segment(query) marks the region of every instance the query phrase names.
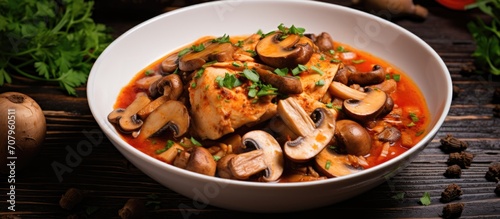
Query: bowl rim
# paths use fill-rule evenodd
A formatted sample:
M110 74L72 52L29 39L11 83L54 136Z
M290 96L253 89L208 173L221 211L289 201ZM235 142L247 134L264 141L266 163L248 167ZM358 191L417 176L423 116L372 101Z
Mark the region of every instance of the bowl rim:
M219 183L243 186L280 188L299 187L305 187L322 184L328 184L341 181L346 181L381 171L406 159L411 155L418 151L423 150L434 137L443 124L451 106L452 92L452 81L447 67L442 59L433 48L420 38L406 29L394 23L366 12L345 6L326 2L297 0L246 0L240 2L245 4L292 3L323 7L328 7L332 10L340 10L370 19L396 29L410 38L421 46L432 55L444 72L449 73L445 75L448 88L446 91L446 99L443 106L443 112L436 121L435 124L417 144L400 155L371 168L355 173L340 177L329 178L322 180L302 182L272 183L234 180L200 174L179 168L161 161L142 152L126 142L115 131L111 129L107 121L95 119L99 126L113 144L115 146L127 151L134 156L167 170L192 178ZM89 75L87 87L87 94L89 107L94 118L98 118L99 113L96 109L94 100L91 98L96 96L94 92L95 87L91 82L95 80L96 76L96 70L102 62L101 56L104 57L122 40L132 33L158 20L165 19L176 14L183 13L187 11L223 4L226 1L211 1L188 6L178 9L160 14L144 21L136 25L119 36L108 46L95 62Z

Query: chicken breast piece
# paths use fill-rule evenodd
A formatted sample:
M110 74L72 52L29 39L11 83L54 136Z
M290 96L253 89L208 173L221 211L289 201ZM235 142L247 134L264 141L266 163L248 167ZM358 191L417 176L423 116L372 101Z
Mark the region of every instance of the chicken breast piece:
M303 89L303 93L295 95L293 95L298 101L305 110L306 112L310 113L317 108L324 107L325 103L321 103L320 101L324 95L328 92L328 88L332 82L333 79L339 68L339 64L335 63L330 63L330 61L322 58L321 54L315 52L307 64L306 62L305 66L307 66L307 70L299 74Z
M193 123L192 130L193 134L202 139L218 139L226 134L234 132L238 128L244 125L258 122L264 114L267 119L270 112L276 111L276 105L270 102L265 102L259 101L253 102L253 99L249 99L246 90L240 86L230 89L219 86L216 80L218 76L224 78L227 73L233 75L239 73L233 69L210 67L206 67L203 73L200 77L194 78L192 82L197 85L189 87L189 92L191 107L191 115Z

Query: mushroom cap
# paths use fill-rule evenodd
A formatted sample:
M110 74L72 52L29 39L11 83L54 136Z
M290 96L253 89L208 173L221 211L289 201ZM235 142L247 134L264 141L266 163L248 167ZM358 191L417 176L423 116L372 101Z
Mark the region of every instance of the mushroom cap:
M273 67L278 68L290 67L289 68L295 67L299 64L304 64L308 62L314 52L314 44L311 39L301 35L293 34L286 35L285 39L280 39L284 36L282 32L278 31L265 37L258 42L255 49L260 59L266 64Z
M262 179L267 182L274 181L278 180L281 175L282 175L284 167L284 162L283 153L280 145L272 135L267 132L260 130L255 130L248 132L242 136L242 143L248 147L254 147L258 150L262 150L263 152L264 162L266 165L265 173Z
M362 156L369 154L371 149L372 144L372 140L370 135L366 129L358 123L352 120L344 119L345 120L340 120L336 122L335 139L337 143L340 147L345 148L346 152L353 155Z
M188 161L185 169L191 171L210 176L214 176L216 171L216 168L217 164L212 155L206 148L200 146L196 146L190 154L189 159Z
M349 118L362 122L365 122L377 118L379 115L385 108L386 103L388 95L383 91L379 89L376 89L368 87L364 89L367 96L362 99L347 99L343 101L343 110Z

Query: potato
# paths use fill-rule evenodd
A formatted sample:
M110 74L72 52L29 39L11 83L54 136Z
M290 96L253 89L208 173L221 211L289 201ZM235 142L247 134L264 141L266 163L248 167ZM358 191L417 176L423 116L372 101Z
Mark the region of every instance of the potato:
M0 95L0 126L2 127L0 133L0 173L6 173L22 170L39 152L46 135L46 119L38 103L28 96L22 93L16 92L5 92Z

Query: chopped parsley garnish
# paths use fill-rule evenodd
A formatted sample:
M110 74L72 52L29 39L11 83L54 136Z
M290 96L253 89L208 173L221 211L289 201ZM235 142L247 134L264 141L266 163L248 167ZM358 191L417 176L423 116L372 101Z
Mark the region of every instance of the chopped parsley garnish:
M253 82L258 82L259 80L259 75L253 70L248 69L244 69L243 72L244 76L248 79Z
M191 137L190 140L193 145L198 146L202 146L202 144L193 137Z
M297 27L296 27L293 25L288 28L289 27L284 26L284 25L282 22L278 27L279 30L285 35L294 34L298 35L303 36L304 32L305 32L305 28Z
M412 121L414 122L418 122L419 120L418 116L414 113L410 112L409 115Z
M324 72L322 70L315 66L311 66L311 69L320 74L320 75L324 75Z
M200 52L204 50L205 48L206 47L202 44L198 44L200 45L192 45L191 49L195 52Z
M324 86L325 85L325 81L322 79L320 80L315 82L315 86Z
M229 35L224 34L222 37L219 37L212 40L212 42L217 43L226 43L230 42L230 38Z
M224 77L218 76L215 79L219 86L220 88L225 87L229 89L239 86L242 84L240 80L234 75L230 74L226 72Z
M430 194L429 192L425 192L421 198L420 199L421 204L427 206L431 204L431 199Z
M292 73L294 76L297 75L302 72L307 70L308 69L307 66L300 64L298 66L293 69L292 68Z
M325 164L325 169L328 170L329 169L331 165L331 161L329 160L327 160Z
M360 60L352 60L352 63L356 64L360 64L366 61L362 59L358 59Z
M182 49L178 54L178 57L180 57L190 52L191 50L191 48L186 48Z
M281 68L277 68L274 70L274 74L275 73L280 76L286 76L288 73L289 69L287 68L283 68L279 69Z

